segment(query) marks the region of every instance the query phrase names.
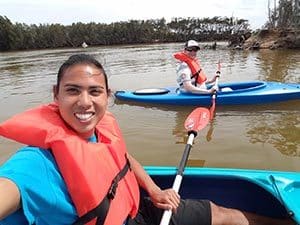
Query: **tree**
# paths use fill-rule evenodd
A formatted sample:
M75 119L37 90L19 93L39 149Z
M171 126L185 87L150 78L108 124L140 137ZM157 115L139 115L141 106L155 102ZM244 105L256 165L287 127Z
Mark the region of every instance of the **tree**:
M13 24L11 22L8 18L4 16L5 17L0 16L0 50L10 50L10 38L13 28Z
M279 3L277 8L276 5L276 1L274 0L274 6L273 10L271 9L270 4L270 0L269 0L268 4L269 20L266 24L265 26L268 28L281 28L279 29L295 28L299 29L300 25L300 1L298 0L279 0Z

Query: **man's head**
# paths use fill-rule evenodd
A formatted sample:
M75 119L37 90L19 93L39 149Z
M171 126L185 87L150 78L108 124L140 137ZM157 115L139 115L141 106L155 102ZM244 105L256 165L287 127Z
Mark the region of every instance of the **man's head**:
M200 50L199 44L194 40L190 40L186 42L184 48L185 52L190 56L192 57L196 57L197 51Z

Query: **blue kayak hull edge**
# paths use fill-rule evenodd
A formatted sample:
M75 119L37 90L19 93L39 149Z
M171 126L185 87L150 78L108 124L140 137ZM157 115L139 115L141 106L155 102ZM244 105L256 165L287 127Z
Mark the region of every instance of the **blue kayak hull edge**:
M255 81L247 81L249 82L221 83L219 86L220 90L229 88L233 91L220 91L217 93L216 104L221 105L237 105L260 104L279 102L298 99L300 101L300 84L292 84L275 82ZM207 106L211 105L211 94L202 94L180 93L177 87L166 87L164 93L151 93L147 92L147 94L137 94L133 91L118 91L114 94L118 100L124 101L144 103L154 104L175 105L188 105Z
M273 171L263 170L230 169L222 168L201 168L189 167L185 169L180 191L181 198L208 199L222 206L234 208L267 216L278 218L285 218L290 215L294 221L300 224L300 173L296 172ZM145 169L159 186L163 188L171 188L176 174L176 167L168 167L146 166Z

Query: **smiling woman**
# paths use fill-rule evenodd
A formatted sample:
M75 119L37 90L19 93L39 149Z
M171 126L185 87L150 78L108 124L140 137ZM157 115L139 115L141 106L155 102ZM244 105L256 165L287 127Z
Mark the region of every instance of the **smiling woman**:
M54 98L60 109L60 113L63 119L84 139L91 137L97 124L104 114L106 110L108 102L108 96L110 92L107 85L107 80L105 72L101 66L92 64L87 64L87 62L82 62L79 65L75 58L73 62L70 59L69 66L74 63L74 66L68 67L65 70L65 65L63 65L59 72L59 80L57 84L54 88Z

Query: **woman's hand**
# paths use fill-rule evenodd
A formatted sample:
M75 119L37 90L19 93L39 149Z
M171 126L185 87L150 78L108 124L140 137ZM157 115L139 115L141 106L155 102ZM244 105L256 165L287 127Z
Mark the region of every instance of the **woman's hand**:
M156 207L159 208L166 210L171 210L174 212L175 212L180 202L180 197L178 193L176 193L173 189L169 189L163 190L159 189L152 193L151 194L150 199L151 197L151 200Z

